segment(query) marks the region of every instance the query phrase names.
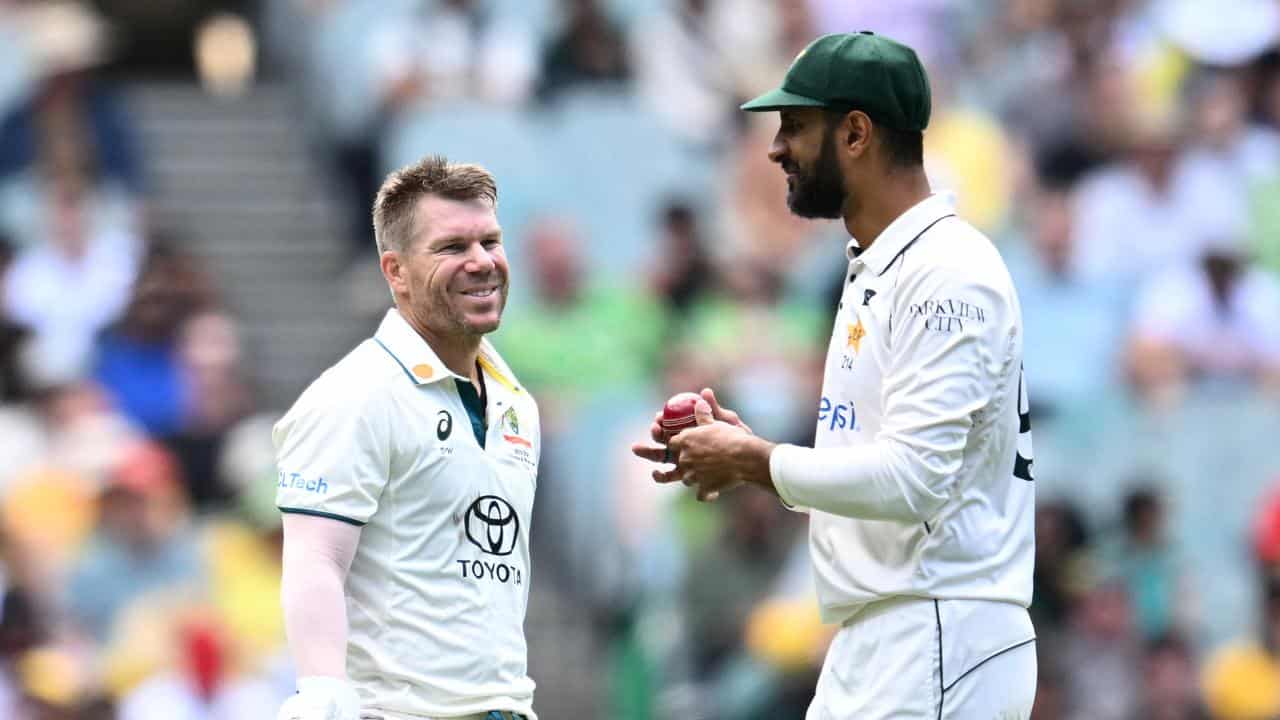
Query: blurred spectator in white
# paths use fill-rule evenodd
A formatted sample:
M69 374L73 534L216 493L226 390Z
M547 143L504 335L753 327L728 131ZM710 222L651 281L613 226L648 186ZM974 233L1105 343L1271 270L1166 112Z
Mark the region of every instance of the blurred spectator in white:
M179 467L171 454L158 445L139 443L122 452L119 460L101 494L99 528L70 578L66 602L74 620L98 643L106 641L121 610L148 591L173 588L200 581L199 554L191 531Z
M954 34L948 21L956 8L967 3L956 0L897 0L892 3L852 2L845 0L809 0L817 34L854 32L868 30L891 37L912 47L927 65L949 59L953 52Z
M1075 264L1087 279L1108 278L1121 282L1131 283L1145 274L1159 272L1193 256L1196 229L1223 216L1211 198L1196 197L1193 187L1180 179L1178 149L1183 140L1179 119L1167 112L1152 110L1138 112L1132 124L1132 137L1127 155L1122 161L1092 173L1081 184L1076 194L1075 212ZM1128 102L1117 96L1113 102Z
M671 131L690 144L701 147L715 147L729 137L737 113L734 71L724 45L725 38L718 36L714 10L715 0L672 0L669 6L637 22L630 39L631 62L635 69L637 92L651 112Z
M563 27L543 52L541 78L537 93L542 101L552 100L559 93L577 88L594 88L610 90L624 90L631 77L630 59L626 53L625 37L620 27L609 16L598 0L562 0Z
M1143 690L1140 708L1132 718L1146 720L1209 720L1209 715L1200 700L1200 691L1193 648L1181 637L1175 634L1167 634L1151 640L1146 646L1142 663Z
M1250 264L1239 236L1228 228L1221 234L1208 234L1198 258L1151 277L1140 290L1135 307L1130 354L1130 373L1139 392L1156 402L1175 400L1186 383L1200 378L1258 383L1275 388L1280 381L1280 280Z
M1131 609L1125 587L1119 579L1096 576L1074 610L1072 622L1059 647L1071 720L1131 720L1138 705L1141 686L1140 646L1133 632Z
M390 105L404 107L416 102L435 103L469 99L502 105L520 105L530 97L536 84L538 72L537 44L532 30L513 16L493 11L481 0L418 0L414 9L404 17L391 12L380 34L374 37L382 97L391 98Z
M1197 172L1213 173L1213 180L1204 182L1204 188L1217 183L1228 188L1239 197L1236 207L1243 216L1249 211L1243 201L1251 184L1271 179L1280 172L1280 133L1276 128L1252 121L1249 116L1249 87L1242 72L1231 70L1204 70L1201 75L1189 80L1188 96L1191 109L1193 148L1189 151L1185 162Z
M400 99L385 96L380 81L377 43L369 42L384 25L404 17L406 3L401 0L296 0L307 29L302 81L307 105L303 119L316 142L317 147L336 174L342 197L350 257L369 255L372 242L369 211L382 178L377 157L378 139Z
M108 41L106 25L98 13L85 3L72 0L56 0L52 2L29 3L21 8L17 19L40 79L31 98L0 121L0 177L10 176L34 165L42 147L58 136L69 137L87 152L103 181L119 183L135 194L143 190L142 166L131 121L114 91L93 76L93 69L106 60Z
M747 99L775 86L796 55L818 36L809 0L709 0L707 17L714 44L720 53L729 76L731 89L739 99Z
M1187 93L1191 116L1191 144L1179 169L1179 181L1189 189L1185 195L1196 197L1201 206L1212 207L1225 218L1232 219L1242 232L1258 235L1250 226L1255 220L1253 206L1260 202L1275 202L1278 198L1274 185L1280 177L1280 133L1274 128L1250 121L1248 87L1243 72L1232 70L1207 70L1189 80Z
M1072 189L1057 186L1058 180L1047 179L1048 186L1037 189L1027 206L1026 220L1031 224L1026 236L1005 243L1002 249L1018 289L1027 335L1024 360L1030 377L1030 395L1037 418L1092 408L1094 399L1118 385L1122 377L1115 362L1122 357L1125 309L1121 301L1121 286L1112 280L1087 278L1073 265L1074 217L1072 213Z
M44 200L43 207L48 217L49 234L39 242L22 250L7 272L3 285L3 310L13 320L30 328L42 341L51 343L58 353L75 358L87 358L91 352L94 336L117 318L124 309L137 271L140 240L123 228L107 228L95 223L91 212L89 188L83 176L67 174L56 178Z
M135 284L129 304L120 322L102 334L97 345L95 378L109 394L119 410L153 437L166 438L176 434L188 426L194 413L195 395L193 380L183 367L179 353L179 330L188 317L200 307L210 302L212 293L208 278L196 268L192 259L177 252L167 244L161 244L151 251Z
M935 65L930 70L939 72L956 84L951 94L963 102L973 103L999 114L1006 112L1014 101L1030 92L1056 84L1066 75L1069 61L1063 40L1055 34L1053 26L1057 0L1014 0L1010 2L987 2L974 5L985 5L988 9L955 18L972 27L968 40L962 49L964 61L953 66Z
M1145 18L1165 37L1197 63L1222 67L1243 64L1275 45L1280 38L1280 7L1270 0L1219 0L1213 3L1206 3L1199 0L1162 0L1147 4L1153 6ZM1128 3L1140 6L1145 3Z

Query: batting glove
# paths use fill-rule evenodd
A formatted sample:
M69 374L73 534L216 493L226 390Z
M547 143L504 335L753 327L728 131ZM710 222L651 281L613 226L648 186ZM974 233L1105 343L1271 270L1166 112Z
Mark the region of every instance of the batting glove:
M345 680L333 677L312 676L299 678L297 682L298 692L285 701L278 712L277 720L360 720L360 701L353 687Z

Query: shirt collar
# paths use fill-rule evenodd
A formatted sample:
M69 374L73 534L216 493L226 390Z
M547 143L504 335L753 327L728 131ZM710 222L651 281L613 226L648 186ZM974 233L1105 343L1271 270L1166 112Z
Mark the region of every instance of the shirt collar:
M469 382L470 378L461 376L448 369L429 345L396 309L392 307L386 314L374 335L374 340L392 356L415 384L423 385L447 378L453 378ZM482 339L477 361L485 373L514 394L522 392L509 368L486 338Z
M374 336L374 340L393 357L409 377L419 386L448 378L459 378L469 381L469 378L463 378L447 368L430 346L404 318L397 309L391 308L385 315Z
M910 208L890 223L864 252L859 252L859 243L852 238L846 246L847 255L851 261L859 262L881 275L906 248L926 230L940 219L955 214L954 199L950 194L937 193L931 195Z

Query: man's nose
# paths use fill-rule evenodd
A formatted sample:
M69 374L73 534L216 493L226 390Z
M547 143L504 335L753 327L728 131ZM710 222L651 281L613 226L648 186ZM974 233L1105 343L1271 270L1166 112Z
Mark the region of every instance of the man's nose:
M780 140L776 138L771 143L768 152L768 156L771 161L781 165L786 155L786 145Z
M465 269L469 272L476 273L486 273L490 271L495 267L496 263L490 251L481 243L474 243L469 250Z

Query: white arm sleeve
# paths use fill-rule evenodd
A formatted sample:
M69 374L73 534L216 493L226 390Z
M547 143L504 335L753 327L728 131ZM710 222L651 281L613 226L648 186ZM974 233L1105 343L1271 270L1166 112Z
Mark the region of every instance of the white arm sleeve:
M891 364L882 381L883 420L873 443L851 447L807 448L779 444L770 457L770 472L776 489L783 502L847 517L904 522L929 522L952 494L955 479L962 466L974 415L991 408L1001 377L1007 377L1012 358L1010 336L1012 314L1008 302L997 289L944 271L933 271L904 282L895 299ZM931 327L920 310L943 303L970 305L976 321Z
M344 588L345 579L355 554L361 531L360 527L333 519L286 513L283 517L284 544L281 597L288 640L298 677L323 676L345 678L345 659L348 628Z

